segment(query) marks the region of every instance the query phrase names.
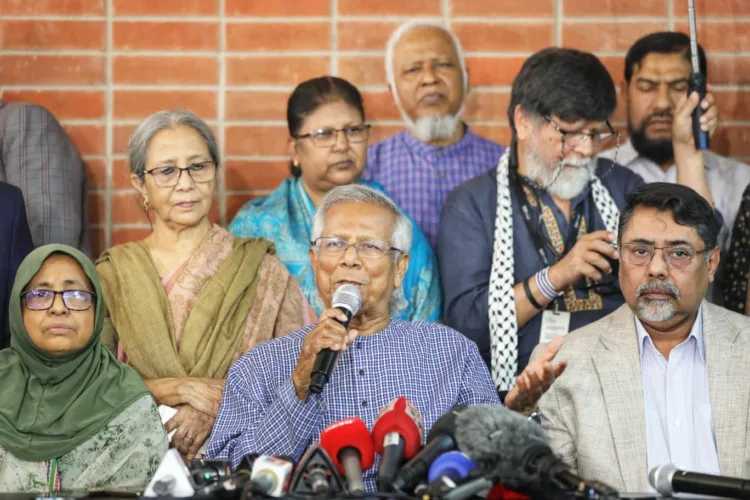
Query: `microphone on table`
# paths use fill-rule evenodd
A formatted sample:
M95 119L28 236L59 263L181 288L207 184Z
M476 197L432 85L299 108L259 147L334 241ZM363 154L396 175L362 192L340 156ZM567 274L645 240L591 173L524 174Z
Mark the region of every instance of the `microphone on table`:
M462 452L453 450L442 454L434 461L430 467L428 477L429 486L426 491L432 496L437 496L441 497L449 491L453 490L466 479L472 471L476 470L476 465L471 458Z
M309 389L310 393L317 394L321 393L329 380L338 359L340 352L325 348L317 354L311 375L311 381ZM331 307L340 309L347 317L346 321L342 322L335 318L332 318L340 323L347 329L352 318L356 315L360 308L361 304L361 295L359 290L355 285L345 284L337 288L333 294Z
M288 489L289 484L294 466L293 460L265 455L260 455L254 461L249 483L247 486L253 492L268 496L279 497L283 496Z
M382 409L373 427L372 434L375 446L375 451L382 456L378 473L378 489L383 493L391 490L393 481L404 459L410 458L416 454L421 447L424 429L423 418L417 409L404 397L398 397Z
M649 474L649 482L660 495L671 496L675 493L689 493L717 497L740 498L750 498L750 480L679 470L674 464L666 464L653 468Z
M372 437L365 423L360 418L354 417L339 421L325 428L320 435L320 445L328 454L337 468L346 478L348 485L348 489L350 493L365 491L362 472L368 470L374 464L374 446Z
M456 442L454 436L456 429L456 422L457 416L467 409L467 405L457 405L439 418L433 425L427 437L427 444L399 470L393 482L393 488L397 491L407 490L415 488L420 479L427 475L429 467L440 454L456 449Z
M345 491L343 481L332 459L320 445L320 443L314 443L306 452L300 460L291 482L290 493L310 495L319 495L329 497L335 497Z
M565 463L555 455L547 443L547 438L540 426L517 413L498 405L472 405L456 418L456 439L458 448L474 460L480 469L490 471L495 477L515 490L529 489L535 491L548 492L553 491L576 492L592 500L596 499L617 498L619 494L608 485L597 481L586 481L573 474Z

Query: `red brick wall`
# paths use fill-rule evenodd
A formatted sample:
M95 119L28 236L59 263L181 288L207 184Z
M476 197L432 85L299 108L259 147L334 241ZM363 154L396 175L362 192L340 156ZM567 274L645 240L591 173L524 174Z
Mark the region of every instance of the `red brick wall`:
M225 158L214 217L226 224L245 200L274 188L286 174L284 109L286 98L297 82L329 72L349 79L364 92L369 118L376 124L374 140L386 137L402 126L386 89L382 58L386 39L395 26L413 16L426 16L446 21L459 36L466 52L473 89L466 117L480 133L501 142L507 142L506 113L509 85L527 54L551 44L596 51L611 70L617 83L622 80L624 50L638 37L654 30L687 28L686 0L0 0L0 91L5 101L26 100L47 106L60 119L85 157L89 172L92 234L97 250L144 235L149 226L129 183L125 154L127 140L136 123L151 112L170 107L188 107L204 118L215 129ZM701 23L698 37L709 53L709 80L715 85L723 121L714 149L735 156L750 155L750 0L695 0ZM618 110L617 121L622 125L622 110Z

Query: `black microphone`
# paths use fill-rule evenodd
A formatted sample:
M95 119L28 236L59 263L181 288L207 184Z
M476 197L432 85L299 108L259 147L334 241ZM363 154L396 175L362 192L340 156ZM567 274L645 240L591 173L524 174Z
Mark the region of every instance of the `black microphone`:
M660 494L664 496L671 496L675 493L689 493L717 497L740 498L750 498L750 480L678 470L674 464L665 464L654 468L649 472L649 482L656 490Z
M395 491L407 490L416 487L419 480L428 473L429 467L436 458L443 453L454 450L456 446L454 435L456 431L456 422L457 416L467 409L467 405L457 405L439 418L433 425L427 437L427 442L424 448L420 451L400 469L393 483L393 487Z
M309 495L319 495L331 497L337 496L345 492L344 482L331 458L318 442L312 445L302 457L292 479L290 493Z
M326 348L321 350L317 355L311 375L311 381L309 389L309 393L320 394L330 378L339 356L340 351L335 351ZM332 297L332 307L340 309L346 315L347 319L344 323L337 320L347 329L351 320L357 313L361 305L361 295L358 288L354 285L349 284L345 284L336 289Z
M619 497L614 489L603 483L583 480L571 472L566 464L555 455L547 443L546 435L540 426L517 413L498 405L472 405L459 415L456 420L456 439L459 449L473 459L480 469L490 471L505 484L517 491L547 492L552 491L577 492L592 500Z

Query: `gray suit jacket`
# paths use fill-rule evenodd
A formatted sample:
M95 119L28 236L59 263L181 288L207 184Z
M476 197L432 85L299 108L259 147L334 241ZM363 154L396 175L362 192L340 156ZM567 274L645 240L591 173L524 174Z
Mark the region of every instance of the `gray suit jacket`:
M542 424L549 435L552 448L583 478L604 481L622 492L641 492L647 490L648 482L645 412L639 352L633 312L625 305L608 316L568 335L557 358L568 360L568 368L541 399ZM722 476L750 477L750 444L748 437L750 390L750 319L703 301L703 328L713 425Z
M34 246L60 242L79 249L86 253L89 249L86 178L85 168L77 150L57 120L45 108L22 102L6 103L0 100L0 180L18 186L23 193Z

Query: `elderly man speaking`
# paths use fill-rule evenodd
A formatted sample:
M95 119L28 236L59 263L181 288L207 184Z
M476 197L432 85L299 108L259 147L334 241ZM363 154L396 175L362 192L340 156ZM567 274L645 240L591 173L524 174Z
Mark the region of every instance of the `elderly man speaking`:
M229 372L223 399L208 451L210 457L230 458L235 468L244 455L253 452L299 458L326 426L348 417L360 417L371 428L382 408L398 396L405 396L424 417L425 435L436 420L456 404L500 404L488 371L474 343L450 328L429 322L407 322L389 316L389 302L394 291L401 283L409 263L409 250L412 231L409 220L388 197L360 184L335 187L319 203L313 222L310 256L320 294L326 306L317 325L307 327L257 347L239 359ZM557 374L548 362L556 353L548 352L535 366L537 375L529 385L514 388L505 400L509 407L522 411ZM342 351L328 384L320 394L310 393L311 372L316 358L323 348ZM361 293L362 305L347 329L335 319L346 320L341 310L331 307L331 296L342 284L354 284ZM376 474L374 466L364 477L367 490L374 490Z

